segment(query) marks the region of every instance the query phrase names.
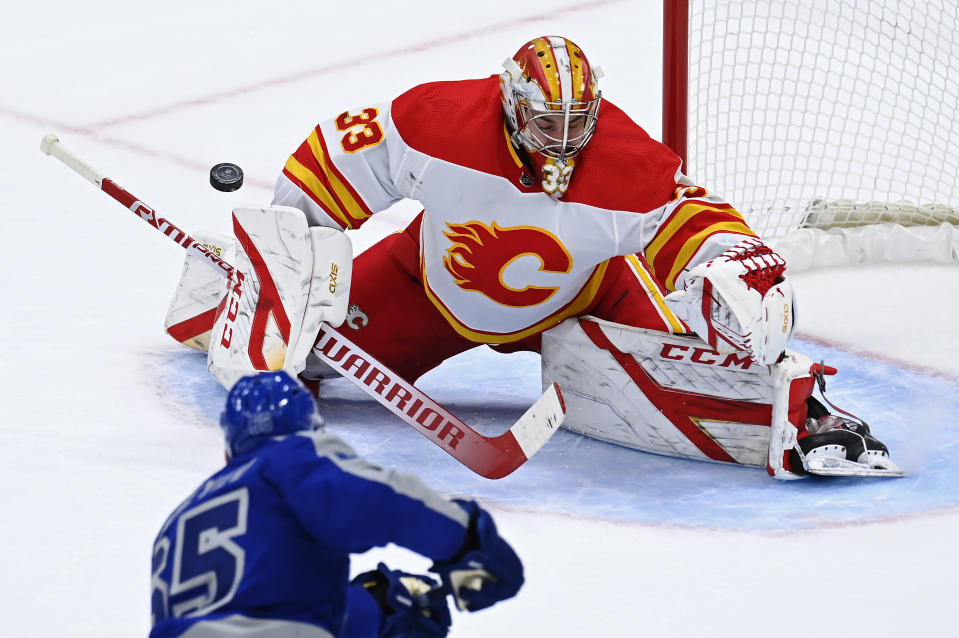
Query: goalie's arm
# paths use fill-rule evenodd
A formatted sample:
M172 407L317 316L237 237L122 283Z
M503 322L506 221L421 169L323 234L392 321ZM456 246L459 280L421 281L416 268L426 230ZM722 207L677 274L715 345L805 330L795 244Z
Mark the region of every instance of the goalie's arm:
M720 198L693 184L680 173L672 201L665 207L662 219L652 240L646 248L645 255L654 272L671 292L666 298L667 304L701 337L719 352L744 351L758 364L773 364L782 352L794 327L793 290L785 275L785 261L761 242L736 209Z
M692 268L710 260L747 238L757 236L738 211L726 200L693 183L682 172L675 175L675 188L670 200L661 210L655 231L644 247L643 253L653 273L668 291L683 290L686 273Z
M255 269L260 287L247 287L237 299L227 298L231 308L237 306L241 321L233 322L229 311L219 314L212 333L239 331L239 339L213 340L210 350L210 372L226 386L239 374L279 365L293 372L300 372L322 321L336 327L342 323L347 309L352 257L348 239L339 231L358 228L376 211L384 210L407 195L393 180L408 150L392 126L389 103L345 112L315 127L289 158L276 182L272 207L234 219L235 231L249 238L237 255L237 268L245 274ZM289 329L283 332L287 322L279 321L279 335L270 335L269 330L274 324L257 319L265 301L280 310L287 310ZM293 211L299 211L302 223L296 220ZM285 229L277 235L273 227Z
M344 112L316 126L289 158L275 184L273 204L293 207L304 211L311 226L328 226L346 230L358 228L372 215L411 195L412 183L406 184L397 176L410 174L410 162L415 162L414 156L396 131L391 120L390 102Z

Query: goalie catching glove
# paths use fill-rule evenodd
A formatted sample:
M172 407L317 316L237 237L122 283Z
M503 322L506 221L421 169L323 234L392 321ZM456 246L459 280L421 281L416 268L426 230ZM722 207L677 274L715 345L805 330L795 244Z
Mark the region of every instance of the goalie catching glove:
M692 268L685 276L684 289L667 295L666 301L704 341L719 353L747 352L754 363L761 365L773 364L779 359L792 332L795 322L792 285L784 278L786 264L783 258L756 238L749 238L709 261Z

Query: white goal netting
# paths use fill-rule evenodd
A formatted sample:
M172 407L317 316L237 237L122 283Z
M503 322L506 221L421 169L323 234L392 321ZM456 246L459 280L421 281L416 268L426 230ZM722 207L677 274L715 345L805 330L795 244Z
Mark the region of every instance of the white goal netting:
M776 237L802 227L828 228L892 222L905 225L959 222L959 0L691 0L689 18L688 172L692 178L730 200L764 238Z

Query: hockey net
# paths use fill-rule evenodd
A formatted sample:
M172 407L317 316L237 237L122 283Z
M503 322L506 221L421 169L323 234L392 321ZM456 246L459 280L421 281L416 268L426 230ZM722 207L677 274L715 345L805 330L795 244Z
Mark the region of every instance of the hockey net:
M814 243L838 238L855 261L912 260L956 261L959 256L959 140L959 0L664 0L664 141L683 157L688 175L729 200L764 239L780 238L800 229L820 229L808 235ZM920 241L917 246L903 247L903 239ZM852 242L859 235L867 237L863 246Z

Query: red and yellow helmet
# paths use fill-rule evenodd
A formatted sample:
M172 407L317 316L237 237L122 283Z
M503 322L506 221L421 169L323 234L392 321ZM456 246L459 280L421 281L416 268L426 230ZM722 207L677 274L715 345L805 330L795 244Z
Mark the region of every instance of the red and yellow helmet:
M595 83L603 74L598 67L591 66L582 50L570 40L560 36L543 36L530 41L523 45L515 55L504 62L505 72L500 75L501 98L507 123L514 145L561 160L574 156L584 147L595 131L601 96Z

